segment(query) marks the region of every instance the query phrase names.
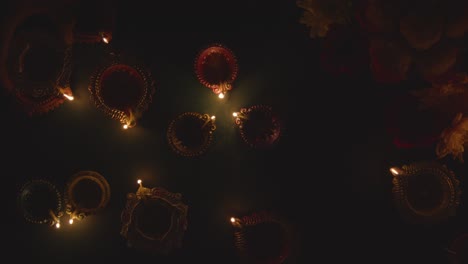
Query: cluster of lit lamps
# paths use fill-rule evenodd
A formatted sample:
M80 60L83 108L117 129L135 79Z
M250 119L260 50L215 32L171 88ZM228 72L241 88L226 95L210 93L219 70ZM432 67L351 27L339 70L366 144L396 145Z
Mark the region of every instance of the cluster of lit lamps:
M25 219L32 223L49 225L60 228L66 216L70 225L82 220L103 210L109 202L111 190L108 182L102 175L93 171L82 171L69 178L63 192L48 180L31 180L22 187L18 196L18 202ZM121 235L127 239L129 246L146 249L154 252L165 253L181 246L184 233L187 228L187 214L188 206L183 203L181 194L170 192L162 188L147 188L138 180L139 187L136 193L128 193L126 205L121 215L122 226ZM55 46L46 47L34 36L20 31L12 40L9 52L11 60L15 61L13 68L9 69L9 80L7 87L25 108L28 114L46 113L66 101L75 101L70 85L72 67L71 63L73 42L51 43L63 46L52 71L45 78L34 79L34 68L28 64L38 63L36 56L45 51L50 52ZM92 76L88 89L96 106L111 118L120 122L124 130L135 126L139 117L147 110L155 91L153 79L149 71L121 56L111 53L106 62L98 66ZM213 140L213 133L216 129L216 116L194 112L187 112L180 115L171 122L167 130L167 140L173 151L181 156L192 157L204 154ZM198 81L223 100L231 90L238 73L237 60L232 51L222 45L214 44L201 51L196 58L194 67ZM251 147L261 148L273 145L278 141L282 132L280 119L269 106L255 105L233 113L234 122L238 127L243 140ZM280 226L281 233L285 236L280 254L271 263L282 263L289 253L287 229L280 221L268 214L255 214L238 218L231 217L230 222L234 228L238 249L245 254L247 245L242 243L252 227L269 223ZM75 43L98 43L111 44L112 32L109 28L90 32L74 32ZM154 221L161 221L166 220L157 225L161 228L156 231ZM159 212L157 220L151 213L155 210Z

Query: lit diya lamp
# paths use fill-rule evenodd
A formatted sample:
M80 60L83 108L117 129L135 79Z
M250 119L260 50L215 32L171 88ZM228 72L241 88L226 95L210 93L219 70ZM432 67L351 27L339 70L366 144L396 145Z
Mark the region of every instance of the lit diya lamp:
M171 122L167 131L167 140L172 150L179 155L188 157L199 156L203 154L207 151L213 140L213 133L216 129L215 120L215 116L211 116L207 114L202 114L194 112L187 112L180 115Z
M122 222L121 235L127 239L129 247L146 250L155 253L169 254L173 249L182 247L183 236L187 227L187 214L188 206L183 203L181 194L177 193L172 193L162 188L149 188L143 187L141 180L138 180L139 187L136 193L128 193L126 206L122 213L121 218Z
M149 72L137 66L133 66L120 62L114 62L101 68L92 76L89 90L96 106L102 110L106 114L112 118L118 120L122 125L123 129L127 129L135 126L138 119L151 103L154 92L154 82Z
M237 77L238 69L237 60L232 51L222 45L214 44L200 52L195 61L195 70L198 80L205 86L211 89L221 99L223 99L228 91L232 89L232 84Z
M282 127L282 123L278 115L272 111L272 107L261 105L257 105L247 108L243 108L238 112L234 112L233 115L235 122L239 127L241 136L245 143L254 148L263 148L270 147L276 144L280 138L283 131Z
M261 212L239 218L231 217L230 221L234 229L235 245L241 257L246 260L246 263L265 264L279 264L284 262L290 254L291 250L291 237L287 226L268 212Z
M75 42L82 43L101 43L108 44L111 42L115 25L116 15L116 10L112 3L116 1L108 0L103 1L80 1L77 13L77 21L73 30L73 37Z
M468 263L468 234L464 234L459 236L453 241L448 250L449 256L449 258L452 264L464 264Z
M60 218L62 215L61 211L62 207L61 195L55 186L48 181L42 180L32 180L23 185L18 196L18 201L19 207L27 221L37 224L46 224L60 228Z
M75 220L81 220L85 217L90 215L95 214L105 208L109 201L111 192L109 184L105 178L97 172L89 171L83 171L74 175L68 180L65 191L65 196L66 212L69 216L69 224L73 224Z
M16 97L18 102L29 115L45 113L59 106L65 101L74 99L70 86L72 48L71 41L67 39L63 26L50 14L43 10L28 10L29 14L20 14L7 24L12 27L2 33L4 41L1 60L3 65L0 76L5 88Z
M459 205L461 192L459 186L459 182L455 177L454 173L445 166L435 162L420 162L402 166L401 168L393 167L389 170L393 176L393 194L396 205L402 216L412 222L429 224L443 221L456 214L456 210Z

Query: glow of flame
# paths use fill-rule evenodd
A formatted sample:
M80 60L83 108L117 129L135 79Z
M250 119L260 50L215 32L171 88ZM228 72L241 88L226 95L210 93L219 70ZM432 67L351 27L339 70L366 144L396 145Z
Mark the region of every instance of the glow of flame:
M394 167L393 167L389 169L391 170L389 171L393 174L392 175L396 176L400 174L400 170Z
M70 219L69 222L70 225L74 223L74 220L72 219Z
M60 229L60 223L56 223L55 227L58 229L59 227Z
M237 112L233 112L232 116L233 114L233 117L237 117L238 115L238 113Z
M125 130L129 128L130 127L126 124L124 124L123 126L123 130L124 128Z
M106 37L102 37L103 42L107 44L109 43L109 41Z
M140 180L139 178L137 181L138 184L141 184L142 182L141 178Z
M211 115L211 120L215 120L216 118L217 117L213 115L212 117Z
M221 100L222 99L225 97L224 93L219 93L218 96Z
M231 217L230 219L231 223L235 223L236 221L234 217Z
M63 96L67 99L71 101L75 100L73 99L75 98L71 95L65 94L64 92Z

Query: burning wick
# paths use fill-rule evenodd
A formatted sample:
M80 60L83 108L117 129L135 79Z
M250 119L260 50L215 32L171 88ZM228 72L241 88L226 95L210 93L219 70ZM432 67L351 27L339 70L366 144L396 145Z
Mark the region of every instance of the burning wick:
M214 116L214 115L210 117L208 114L205 114L204 116L204 120L205 118L206 120L202 126L203 129L206 125L207 125L211 123L212 124L213 124L216 118L216 116Z
M239 120L243 119L244 120L249 118L242 112L233 112L232 115L235 118L236 122Z
M142 181L143 180L138 179L137 182L139 185L139 187L136 193L137 197L141 197L140 198L151 194L151 189L144 187L143 188Z
M73 218L69 220L69 223L70 225L74 223L74 222Z
M243 223L242 222L240 219L233 217L232 218L231 216L230 221L233 227L240 228L242 228Z
M100 36L101 36L103 42L107 44L109 44L110 41L108 37L105 36L107 35L103 32L100 32Z
M219 99L223 99L225 97L224 93L219 93L218 96Z
M130 109L129 108L128 113L121 121L124 125L123 124L123 129L133 128L136 124L135 116L134 115L132 110Z
M65 94L64 92L63 96L67 99L71 101L75 100L73 99L75 98L71 95Z
M51 223L52 226L55 223L56 228L60 228L60 220L58 216L56 215L55 214L52 210L49 210L49 214L53 220Z
M401 170L395 167L391 167L393 168L390 168L390 172L391 172L393 176L397 176L401 174L402 173Z

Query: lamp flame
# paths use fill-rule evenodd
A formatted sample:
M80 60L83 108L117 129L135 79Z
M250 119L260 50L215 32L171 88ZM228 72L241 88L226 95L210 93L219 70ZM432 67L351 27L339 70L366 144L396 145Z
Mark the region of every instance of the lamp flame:
M107 44L109 43L109 41L106 37L102 37L102 41Z
M70 225L74 223L74 220L72 219L70 219L69 222Z
M224 93L219 93L218 96L219 99L223 99L225 97Z
M63 93L63 96L70 101L73 101L74 100L74 96Z
M236 221L237 220L233 217L230 218L231 223L235 223Z
M126 124L124 124L123 126L123 130L124 128L125 130L129 128L130 127Z
M213 115L212 117L211 115L211 120L215 120L216 118L217 117Z
M401 170L395 167L391 167L393 168L390 168L390 172L391 172L393 176L397 176L401 174Z
M237 112L233 112L232 116L233 114L233 117L238 117L238 113Z
M58 230L60 227L60 223L58 221L55 226Z

